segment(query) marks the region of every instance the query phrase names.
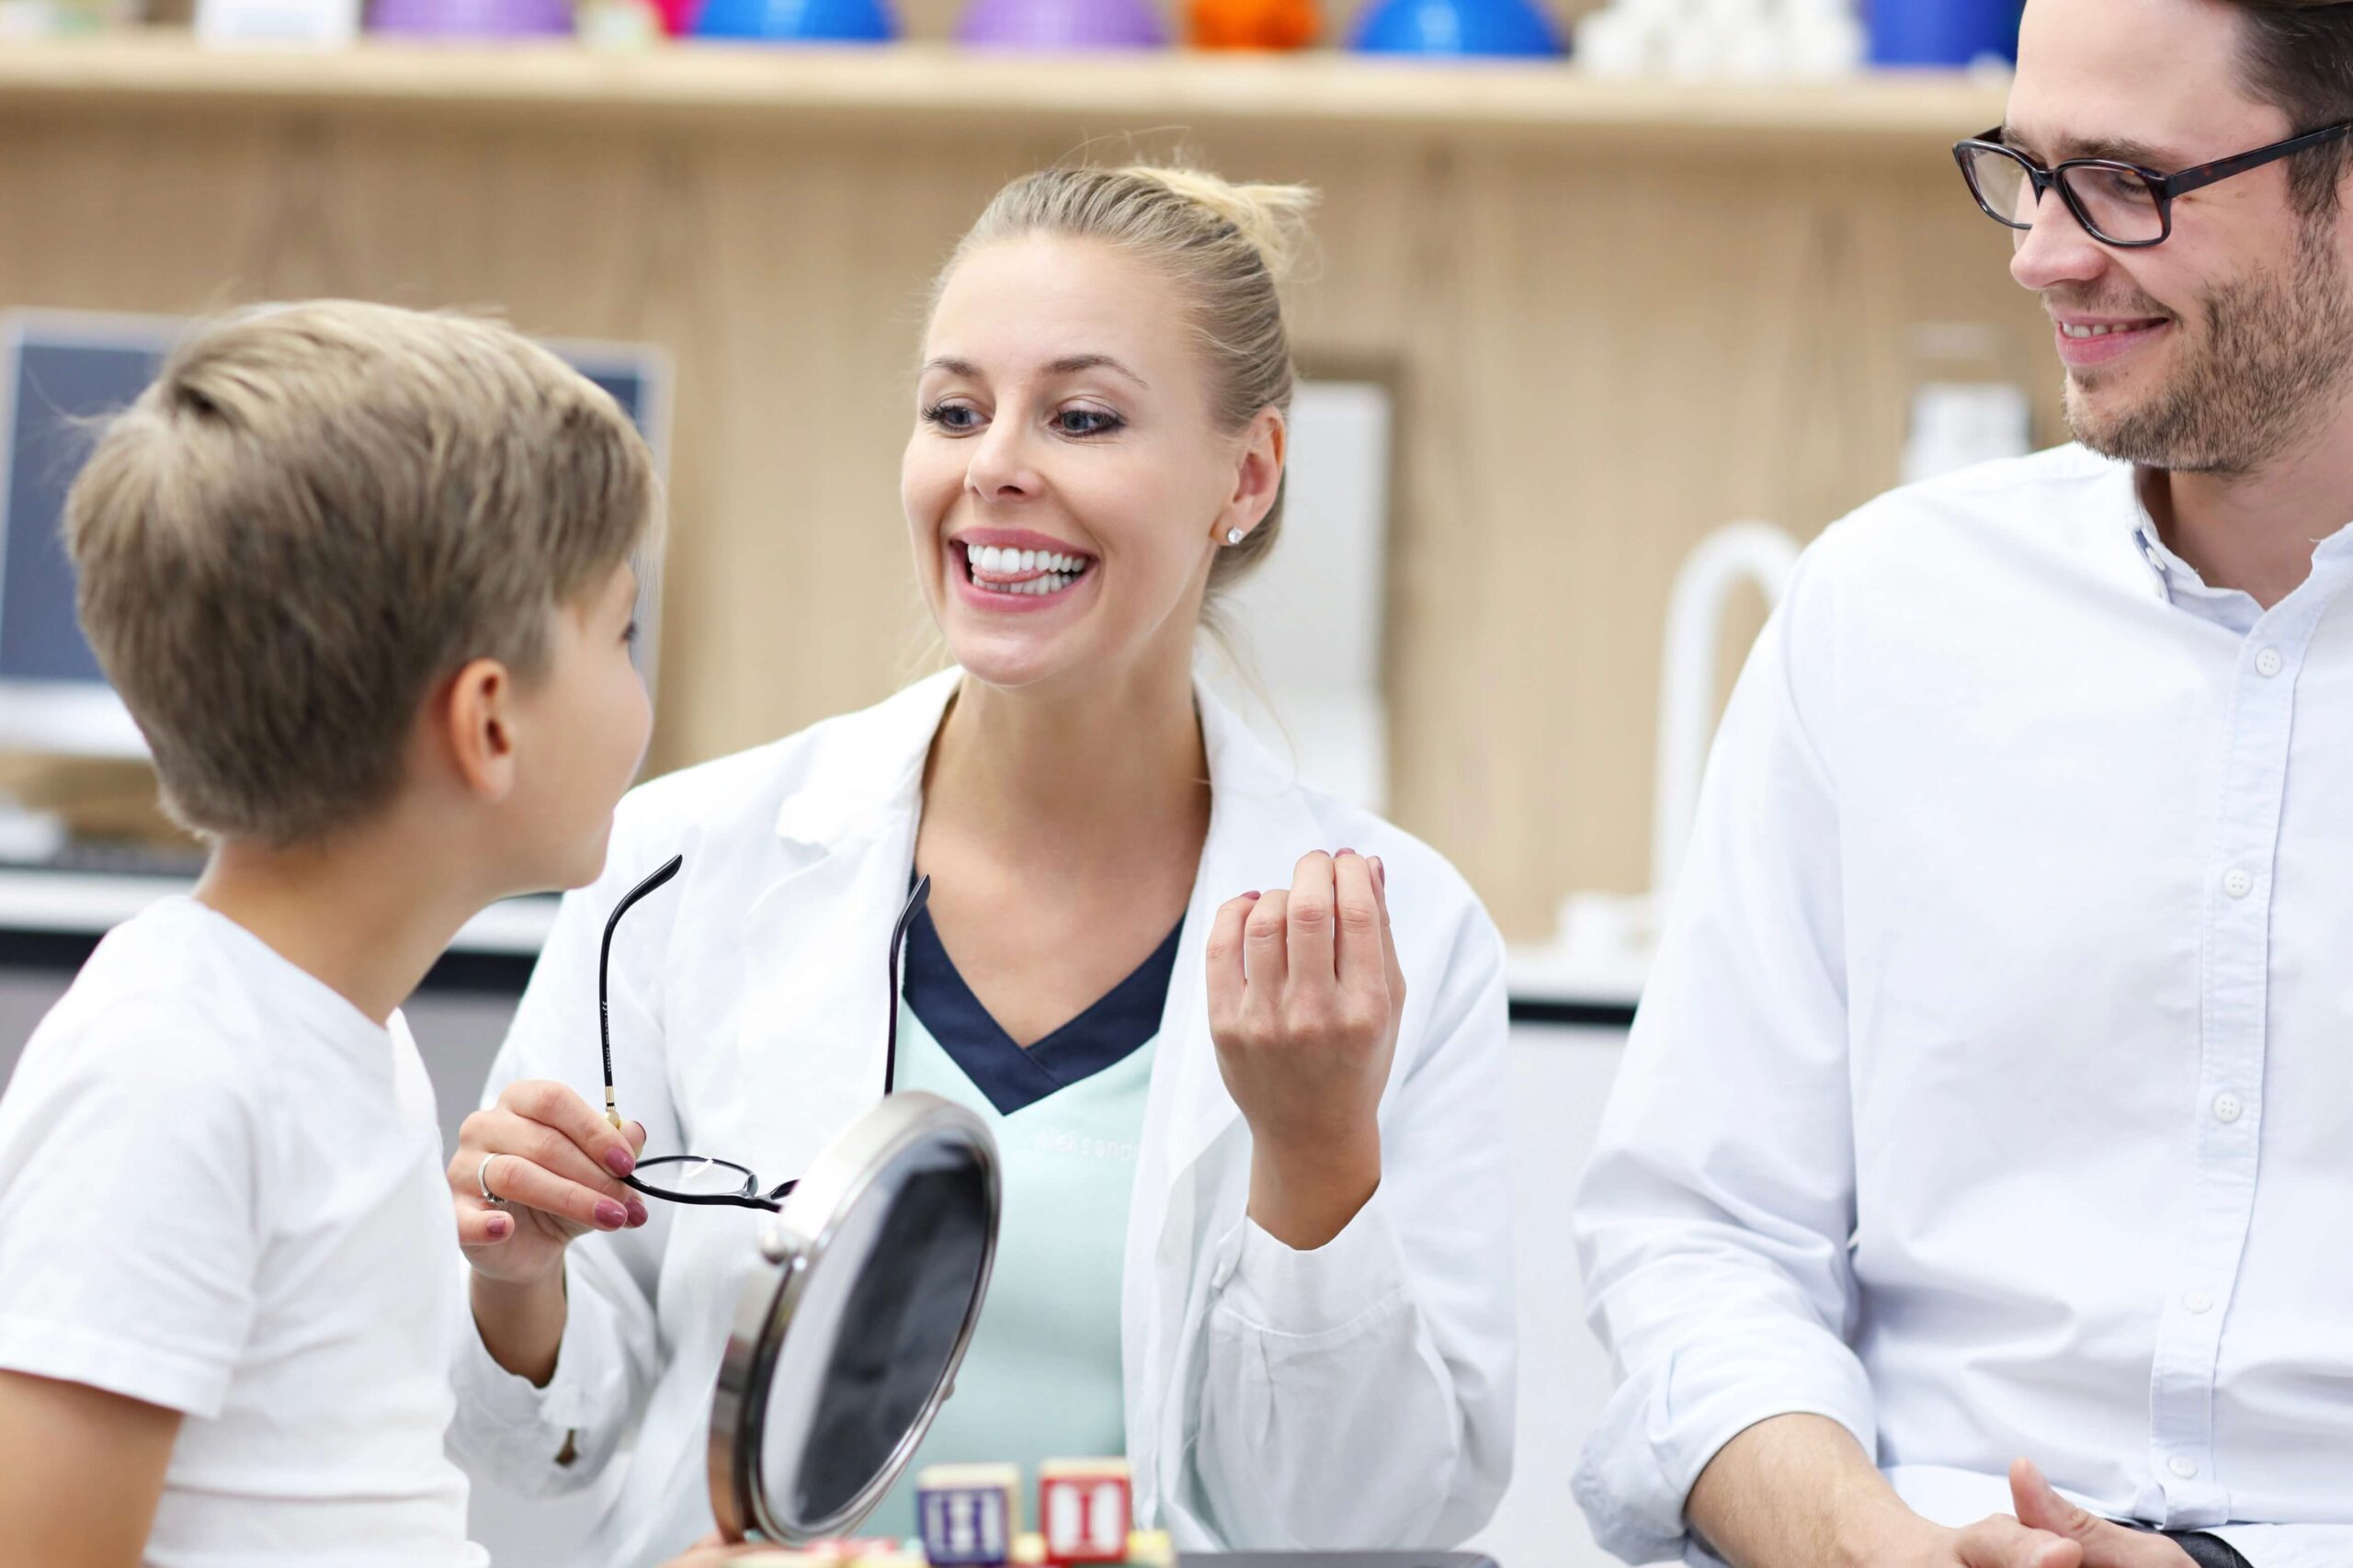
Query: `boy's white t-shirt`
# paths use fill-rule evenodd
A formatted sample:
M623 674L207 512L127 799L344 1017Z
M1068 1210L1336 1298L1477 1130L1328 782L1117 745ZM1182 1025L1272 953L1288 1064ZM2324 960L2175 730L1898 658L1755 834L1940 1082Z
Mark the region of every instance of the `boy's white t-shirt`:
M145 1557L156 1568L303 1563L308 1568L440 1568L487 1562L465 1539L467 1482L442 1448L454 1403L444 1374L460 1306L449 1286L456 1244L432 1089L404 1021L382 1028L233 921L189 898L169 898L111 932L31 1039L0 1103L0 1367L104 1389L184 1413Z

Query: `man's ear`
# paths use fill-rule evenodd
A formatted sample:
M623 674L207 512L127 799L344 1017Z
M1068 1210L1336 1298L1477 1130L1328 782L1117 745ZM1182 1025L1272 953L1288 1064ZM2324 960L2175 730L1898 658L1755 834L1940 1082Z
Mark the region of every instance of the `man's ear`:
M440 737L455 776L466 790L492 802L505 801L516 784L515 684L511 672L498 660L479 657L463 665L448 683L428 722Z

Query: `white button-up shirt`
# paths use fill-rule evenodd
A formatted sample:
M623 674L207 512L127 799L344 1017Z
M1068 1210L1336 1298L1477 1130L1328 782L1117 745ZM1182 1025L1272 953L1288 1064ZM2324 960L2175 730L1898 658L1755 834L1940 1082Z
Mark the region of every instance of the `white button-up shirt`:
M2006 1466L2030 1455L2067 1494L2106 1516L2222 1535L2260 1568L2353 1565L2353 528L2317 544L2309 580L2267 613L2245 595L2210 588L2158 543L2131 469L2071 448L1893 493L1832 528L1808 552L1747 666L1719 737L1683 881L1574 1217L1592 1314L1623 1376L1574 1483L1600 1540L1633 1562L1688 1552L1681 1509L1700 1469L1738 1431L1779 1413L1817 1413L1847 1426L1915 1508L1951 1526L2010 1509Z

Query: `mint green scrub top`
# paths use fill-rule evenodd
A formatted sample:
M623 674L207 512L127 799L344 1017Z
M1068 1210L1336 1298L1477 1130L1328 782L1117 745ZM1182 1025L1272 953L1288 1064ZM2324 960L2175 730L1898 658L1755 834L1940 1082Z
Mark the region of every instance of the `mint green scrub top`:
M978 1113L996 1141L1004 1175L1003 1215L989 1293L955 1388L908 1469L858 1534L904 1539L917 1533L914 1501L919 1470L930 1464L1011 1462L1023 1467L1022 1528L1035 1528L1037 1467L1047 1459L1119 1458L1126 1452L1120 1306L1128 1218L1154 1052L1183 925L1139 969L1076 1018L1024 1051L995 1022L964 983L926 912L907 932L895 1088L933 1093Z

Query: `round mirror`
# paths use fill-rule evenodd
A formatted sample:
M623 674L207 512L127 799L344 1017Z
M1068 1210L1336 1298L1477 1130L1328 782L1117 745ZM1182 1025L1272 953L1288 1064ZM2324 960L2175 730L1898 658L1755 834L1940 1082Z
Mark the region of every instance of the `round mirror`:
M983 1305L995 1252L1002 1193L997 1158L988 1130L973 1114L926 1094L891 1095L840 1133L802 1177L761 1236L762 1263L745 1283L712 1406L709 1478L715 1518L729 1540L758 1536L788 1544L852 1533L903 1471L949 1392Z

